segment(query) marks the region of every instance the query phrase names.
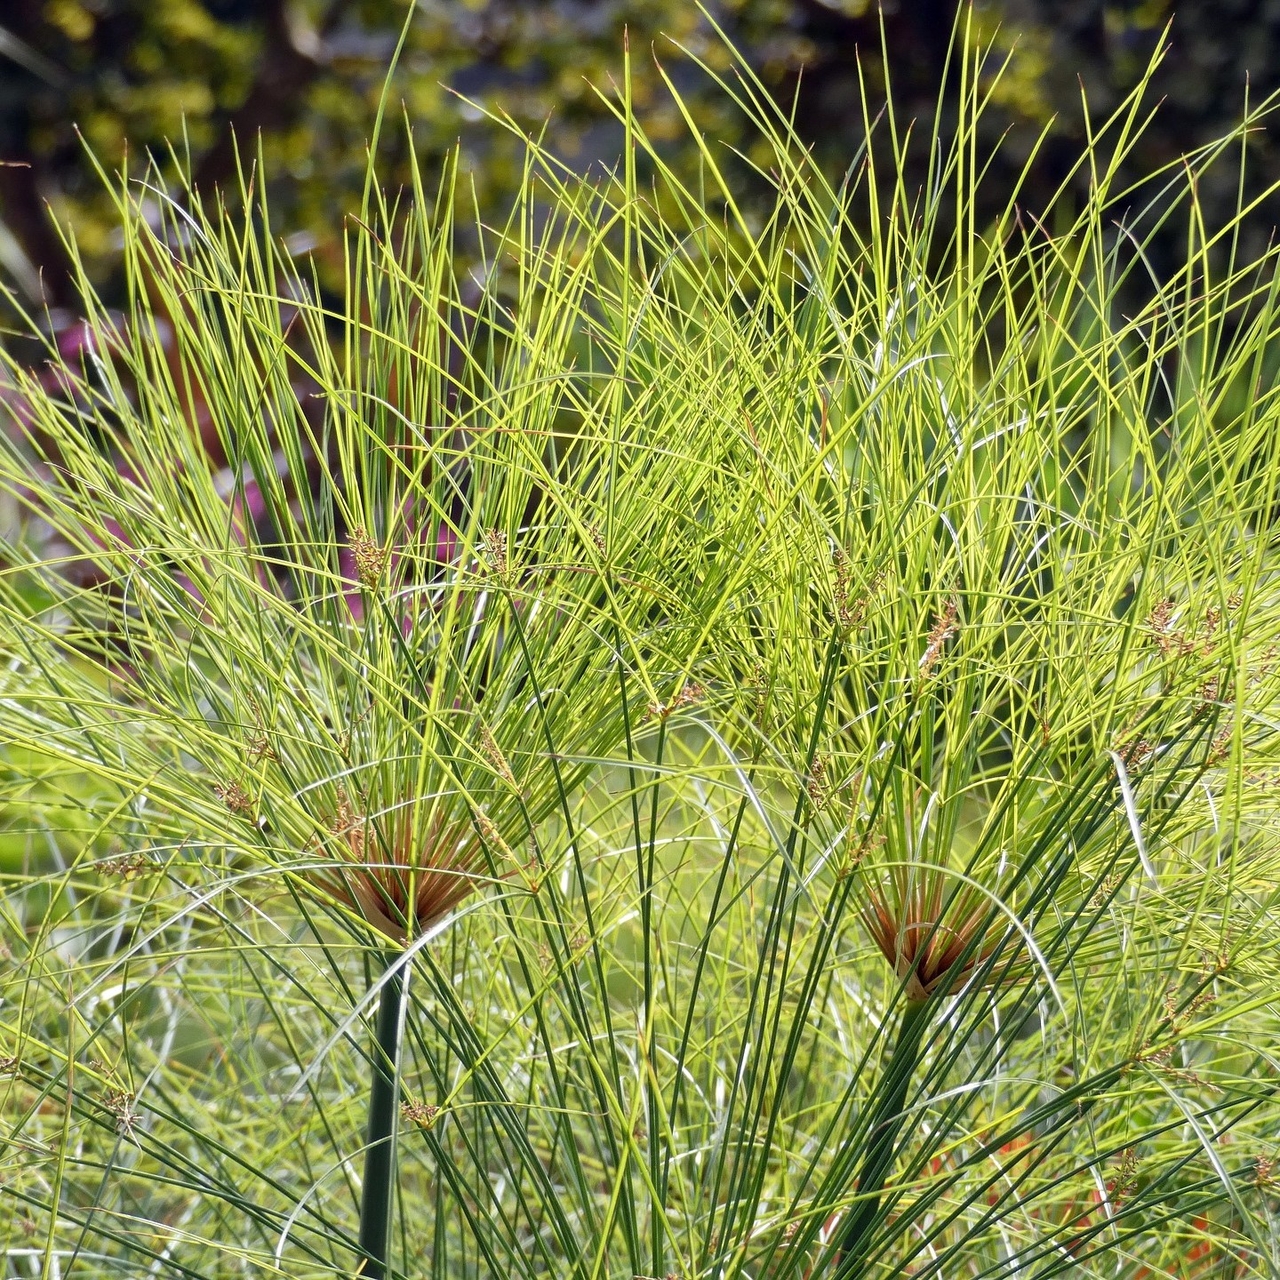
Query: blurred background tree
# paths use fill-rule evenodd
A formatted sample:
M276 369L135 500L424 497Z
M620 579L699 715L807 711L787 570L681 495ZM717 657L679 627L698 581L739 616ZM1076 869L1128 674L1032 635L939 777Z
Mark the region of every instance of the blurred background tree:
M203 191L237 181L233 133L246 152L260 139L277 227L295 249L312 249L331 279L340 268L343 218L358 202L368 140L389 62L407 11L403 0L7 0L0 12L0 263L28 299L65 311L73 307L68 259L51 218L72 227L91 274L110 298L116 261L114 212L88 152L110 170L173 144ZM472 100L535 131L546 125L559 153L582 169L617 158L621 136L591 85L606 89L619 73L624 27L630 30L637 104L649 134L691 154L685 129L654 68L651 48L681 88L706 136L751 150L721 96L677 46L719 68L729 64L710 23L689 0L418 0L390 100L412 124L415 147L429 161L459 142L464 189L484 211L498 210L518 175L519 146L484 124ZM1173 13L1173 0L981 0L975 11L975 36L994 47L989 66L997 109L986 117L991 143L1008 131L992 189L1015 179L1041 127L1055 122L1031 176L1029 200L1058 187L1083 131L1080 87L1099 118L1140 78ZM858 59L866 69L873 110L883 96L880 14L871 0L714 0L708 10L757 69L833 173L847 167L862 130ZM1132 160L1136 172L1149 172L1232 127L1244 107L1280 86L1280 6L1272 0L1182 0L1152 95L1166 100ZM957 0L898 0L884 10L884 39L900 118L931 121L947 62ZM1259 184L1280 179L1280 155L1264 131L1251 138L1251 170ZM1235 207L1236 178L1224 165L1221 187L1201 189L1209 221ZM402 128L384 132L382 173L394 183L405 144ZM1260 240L1271 233L1267 210L1254 223Z

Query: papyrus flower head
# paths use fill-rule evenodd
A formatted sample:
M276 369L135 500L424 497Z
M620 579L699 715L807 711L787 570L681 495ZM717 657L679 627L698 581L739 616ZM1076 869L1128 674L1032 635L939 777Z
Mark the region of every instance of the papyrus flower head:
M402 944L441 921L478 887L489 871L482 832L493 829L491 823L476 824L471 815L450 814L438 804L410 803L374 816L363 812L341 791L327 835L316 842L317 853L333 865L312 870L311 881L326 896L356 913L381 934ZM490 841L493 853L505 848L495 835Z
M873 941L904 986L907 1000L918 1003L938 992L952 993L970 981L1007 937L1011 926L994 908L991 897L959 879L945 868L925 863L891 867L884 880L868 892L861 910L863 923ZM1005 977L1005 968L996 967L982 977L985 985Z

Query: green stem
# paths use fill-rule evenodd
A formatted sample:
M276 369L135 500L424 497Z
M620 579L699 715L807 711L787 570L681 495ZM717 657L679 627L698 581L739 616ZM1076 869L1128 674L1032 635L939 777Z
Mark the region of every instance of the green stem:
M885 1180L893 1163L898 1137L905 1119L904 1106L906 1095L920 1055L922 1037L929 1021L929 1001L907 1002L894 1048L881 1085L856 1186L859 1197L842 1232L834 1280L852 1280L861 1274L869 1235L876 1222Z
M398 1097L397 1077L402 1026L402 1008L406 986L407 966L402 964L390 972L381 988L373 1051L366 1152L360 1209L359 1245L363 1258L358 1274L362 1280L385 1280L394 1197L395 1168L394 1137Z

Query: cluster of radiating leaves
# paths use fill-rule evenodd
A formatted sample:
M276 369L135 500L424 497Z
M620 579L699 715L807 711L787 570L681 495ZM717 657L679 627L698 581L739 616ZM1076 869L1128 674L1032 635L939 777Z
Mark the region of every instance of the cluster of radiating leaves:
M0 728L29 801L8 811L29 837L6 897L4 1192L18 1208L3 1248L104 1273L351 1275L372 1005L389 935L337 874L350 865L482 847L459 914L415 935L401 1084L399 1275L798 1276L831 1272L909 975L888 967L859 921L878 902L901 928L964 929L954 981L936 983L901 1147L865 1243L866 1268L932 1274L1248 1274L1273 1256L1275 773L1274 497L1280 468L1272 259L1213 272L1188 183L1192 252L1176 285L1127 317L1113 304L1147 231L1114 235L1113 177L1140 100L1098 132L1092 204L1053 235L1009 207L993 236L946 232L986 161L967 126L923 193L864 166L833 191L747 77L739 103L773 144L773 216L753 228L706 150L700 188L665 166L632 112L624 75L615 110L631 150L615 181L584 185L547 150L531 146L521 199L505 227L483 233L485 271L453 269L454 180L388 208L372 183L346 245L342 308L250 216L216 219L189 200L154 216L128 188L116 194L131 288L123 317L93 302L80 355L37 377L11 362L0 482L28 518L3 576ZM74 826L49 798L58 788L78 800Z

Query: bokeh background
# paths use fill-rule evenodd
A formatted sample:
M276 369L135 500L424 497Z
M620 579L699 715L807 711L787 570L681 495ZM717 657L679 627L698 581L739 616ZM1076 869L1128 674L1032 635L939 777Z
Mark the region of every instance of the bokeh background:
M48 309L53 326L76 309L70 262L53 220L72 228L90 276L110 301L118 266L112 202L94 162L113 173L126 160L136 174L148 152L165 158L171 145L203 193L237 182L233 133L251 150L260 137L273 221L294 250L314 251L323 278L339 279L344 218L358 203L373 118L408 7L402 0L4 0L0 19L0 267L25 301ZM463 187L485 216L498 216L519 175L520 144L483 119L480 106L548 134L561 156L584 171L616 160L621 138L601 97L620 74L624 28L630 32L636 104L649 135L668 141L676 163L696 163L686 127L658 72L660 62L706 135L751 157L753 142L696 59L724 72L731 60L712 23L719 25L781 102L794 108L797 130L835 174L847 166L863 134L863 93L874 111L884 98L883 45L900 117L931 122L941 86L944 105L956 87L947 70L956 0L898 0L880 12L870 0L714 0L704 12L688 0L418 0L393 86L392 109L407 120L425 167L460 143ZM1169 44L1150 91L1162 105L1131 160L1134 175L1151 172L1233 127L1245 109L1280 87L1280 4L1273 0L1180 0L1104 3L1097 0L981 0L973 11L973 38L992 49L983 67L993 98L983 122L991 144L1005 138L988 189L1015 179L1044 125L1053 122L1025 189L1029 203L1056 190L1077 154L1086 125L1081 93L1101 120L1145 73L1154 49ZM1280 178L1280 151L1262 126L1248 138L1250 183L1261 189ZM1209 223L1230 215L1239 196L1235 166L1224 165L1220 187L1205 182L1200 193ZM398 120L384 134L379 171L390 188L404 178L405 133ZM1249 224L1261 242L1276 222L1265 202Z

